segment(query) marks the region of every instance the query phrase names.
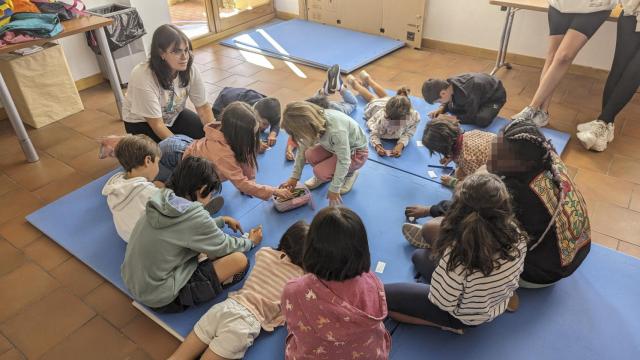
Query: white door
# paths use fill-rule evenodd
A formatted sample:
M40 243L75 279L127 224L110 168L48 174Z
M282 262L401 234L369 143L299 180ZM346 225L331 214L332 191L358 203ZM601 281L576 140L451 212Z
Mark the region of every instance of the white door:
M425 0L401 0L402 6L398 6L398 0L382 0L383 4L382 14L382 26L384 30L384 35L405 42L410 46L417 48L421 48L422 33L425 15Z

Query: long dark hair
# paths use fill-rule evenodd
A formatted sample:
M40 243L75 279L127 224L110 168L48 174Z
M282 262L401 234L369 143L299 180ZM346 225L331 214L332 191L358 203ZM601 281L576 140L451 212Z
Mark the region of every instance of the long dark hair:
M180 161L175 169L166 185L167 188L172 189L177 196L185 198L192 201L196 201L198 193L204 186L204 190L199 195L204 198L210 194L219 194L221 190L221 183L213 167L209 161L203 158L190 156Z
M234 153L236 161L240 163L248 164L253 167L258 168L256 157L260 144L260 137L258 129L258 122L255 110L250 106L243 102L236 101L226 106L221 115L221 130L227 142Z
M462 266L470 273L480 270L486 277L494 270L496 261L501 259L510 261L514 260L521 255L517 245L524 233L520 231L512 208L511 197L505 185L497 175L486 173L476 173L467 177L456 190L451 207L442 222L439 236L433 245L432 252L434 258L440 258L451 248L447 265L447 271L453 272L458 266Z
M176 26L170 24L166 24L157 28L153 35L151 46L149 62L151 68L162 88L166 90L171 90L173 79L173 71L169 65L162 57L162 53L166 51L173 46L177 46L183 43L187 45L190 52L192 49L192 44L188 37ZM193 55L190 55L186 71L180 71L178 75L180 79L180 86L184 87L188 86L190 79L190 72L193 62Z
M447 115L441 115L436 118L428 122L423 133L422 142L424 146L428 149L431 156L435 153L441 154L442 156L451 157L454 151L458 138L462 132L457 120Z
M326 207L316 214L310 226L305 243L302 261L304 271L314 274L319 278L327 281L344 281L360 275L370 270L370 255L366 230L361 218L354 211L342 206L336 207Z
M302 260L305 240L309 229L309 224L303 220L299 220L288 228L280 240L277 250L282 251L287 255L293 264L302 267Z

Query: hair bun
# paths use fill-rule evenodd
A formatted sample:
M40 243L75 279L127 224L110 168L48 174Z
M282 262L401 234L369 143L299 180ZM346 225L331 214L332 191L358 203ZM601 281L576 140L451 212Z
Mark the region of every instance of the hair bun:
M397 90L397 95L406 96L408 97L411 91L409 87L405 86L403 86Z

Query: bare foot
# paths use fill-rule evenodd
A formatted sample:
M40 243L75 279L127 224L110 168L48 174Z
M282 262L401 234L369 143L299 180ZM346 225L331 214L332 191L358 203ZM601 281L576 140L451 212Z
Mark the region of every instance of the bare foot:
M108 135L110 136L103 137L99 139L100 146L98 155L99 159L104 159L108 157L115 157L115 148L119 142L124 136L112 135Z
M519 297L515 291L509 300L506 311L507 310L509 312L514 312L518 310L519 306Z

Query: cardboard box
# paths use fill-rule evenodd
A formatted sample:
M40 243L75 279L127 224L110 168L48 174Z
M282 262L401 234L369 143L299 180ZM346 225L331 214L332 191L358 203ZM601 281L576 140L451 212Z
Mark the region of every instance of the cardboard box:
M83 105L71 74L61 46L53 43L46 43L42 51L29 55L24 56L12 54L6 54L0 55L0 71L6 83L23 122L33 127L38 128L59 120L83 110Z

